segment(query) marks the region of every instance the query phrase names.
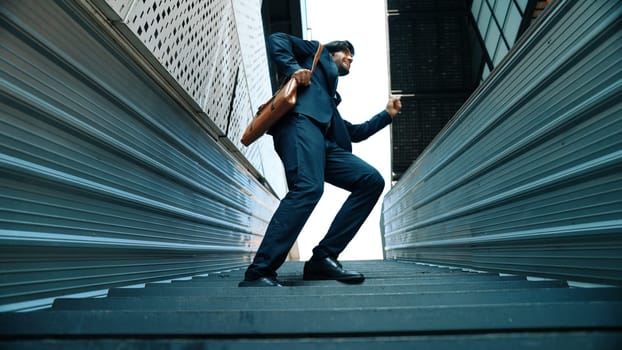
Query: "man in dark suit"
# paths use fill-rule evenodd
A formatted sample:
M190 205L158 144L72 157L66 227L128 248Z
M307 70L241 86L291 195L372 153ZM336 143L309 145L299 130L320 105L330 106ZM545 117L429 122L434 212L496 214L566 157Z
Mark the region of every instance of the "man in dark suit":
M390 97L386 109L373 117L365 123L354 125L342 119L337 108L341 99L336 90L339 76L348 75L353 59L355 49L349 41L335 41L325 44L314 73L310 69L319 44L282 33L276 33L269 37L269 54L283 77L295 77L299 84L297 104L290 113L282 118L269 132L273 136L275 149L284 165L289 192L282 200L267 228L265 235L253 261L246 271L244 280L238 286L281 286L276 278L276 271L281 266L307 220L322 195L324 182L349 191L350 195L337 214L325 236L313 250L313 256L304 266L303 279L308 280L336 280L346 283L362 283L365 277L359 272L346 270L337 259L361 226L375 205L384 188L384 180L377 170L351 153L351 142L358 142L366 139L389 124L402 107L398 97Z

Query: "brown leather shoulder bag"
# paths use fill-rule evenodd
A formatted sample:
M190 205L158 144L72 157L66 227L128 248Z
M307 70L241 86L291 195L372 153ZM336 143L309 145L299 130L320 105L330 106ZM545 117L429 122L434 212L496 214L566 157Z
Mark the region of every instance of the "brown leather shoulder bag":
M243 145L248 146L259 138L264 134L280 119L295 106L297 99L297 91L298 83L294 77L290 77L276 92L267 102L261 105L252 120L247 127L241 139ZM323 46L320 44L314 58L313 64L311 70L313 74L320 56Z

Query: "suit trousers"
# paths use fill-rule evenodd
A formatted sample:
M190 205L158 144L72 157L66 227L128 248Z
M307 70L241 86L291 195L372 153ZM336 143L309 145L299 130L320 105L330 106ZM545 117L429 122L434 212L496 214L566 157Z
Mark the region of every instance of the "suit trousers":
M313 250L313 259L330 256L336 259L352 239L370 213L384 189L384 180L377 170L350 152L339 147L331 137L325 135L321 128L304 115L292 114L280 121L272 132L275 148L284 166L289 191L281 201L267 228L263 239L252 263L246 271L245 279L252 280L261 277L275 277L278 269L283 263L306 222L322 195L325 182L349 191L350 195L336 215L325 236Z

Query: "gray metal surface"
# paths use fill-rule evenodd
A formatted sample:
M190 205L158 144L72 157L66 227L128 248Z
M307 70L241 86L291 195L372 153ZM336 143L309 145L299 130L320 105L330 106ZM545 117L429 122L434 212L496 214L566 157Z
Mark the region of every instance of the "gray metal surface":
M540 282L531 282L517 276L507 276L393 261L343 261L344 266L364 273L367 278L363 284L354 286L332 281L305 281L301 280L302 262L287 262L279 271L279 277L286 286L282 288L240 288L236 285L243 277L244 269L168 283L155 283L147 288L114 288L106 298L59 299L51 310L0 314L0 345L31 349L35 344L71 348L96 349L106 346L157 349L166 342L168 348L182 347L251 349L300 348L377 349L392 345L404 349L419 345L427 349L517 349L529 344L532 349L558 348L571 349L614 349L622 340L622 295L619 288L569 288L563 283L542 288ZM136 294L130 298L113 292L131 289ZM524 282L520 288L507 288L517 282ZM163 291L159 297L149 293L154 290ZM386 289L381 294L376 289L381 285ZM186 294L189 289L196 291L192 297ZM425 287L434 287L432 293Z
M85 9L73 2L54 2L2 1L0 5L0 254L0 311L32 307L51 302L45 298L153 280L158 280L210 271L221 271L248 264L278 200L267 185L257 180L256 174L217 139L214 133L184 105L172 98L148 64L114 40Z
M450 265L609 284L622 284L622 89L622 2L613 0L592 2L558 1L551 4L547 11L525 35L493 73L471 97L384 199L383 212L385 254L387 258L408 259Z
M319 350L375 350L386 348L394 350L437 349L453 350L458 346L461 350L514 349L526 348L535 349L556 349L579 350L590 349L615 350L620 335L610 331L552 333L526 332L518 336L514 334L499 333L492 337L487 334L432 336L405 336L351 337L333 337L296 339L286 338L276 340L256 338L228 339L161 339L157 338L145 339L132 339L122 340L123 348L132 349L164 349L176 347L182 349L204 349L208 345L210 350L273 350L278 349ZM42 344L49 350L83 349L87 348L91 350L104 349L119 349L120 339L107 339L89 342L78 339L57 340L50 339L43 342L35 340L7 341L3 343L10 349L21 350L36 350L41 349Z

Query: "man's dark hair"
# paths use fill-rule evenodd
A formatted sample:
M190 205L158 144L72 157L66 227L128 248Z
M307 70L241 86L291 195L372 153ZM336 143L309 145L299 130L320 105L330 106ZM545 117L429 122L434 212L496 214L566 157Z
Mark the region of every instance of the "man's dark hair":
M339 41L332 41L323 45L330 53L332 53L345 50L349 50L352 56L354 56L355 52L353 45L350 42L346 40L341 41L337 40Z

